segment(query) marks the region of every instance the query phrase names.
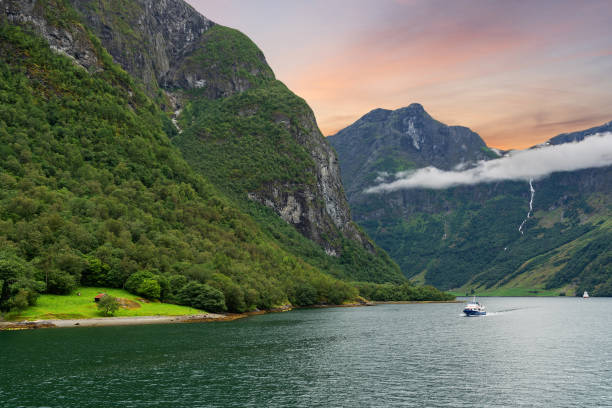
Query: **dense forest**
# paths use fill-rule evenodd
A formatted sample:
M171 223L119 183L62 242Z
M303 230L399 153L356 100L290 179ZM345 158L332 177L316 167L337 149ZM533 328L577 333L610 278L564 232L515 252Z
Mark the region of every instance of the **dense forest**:
M123 287L144 297L197 307L212 311L242 311L268 308L289 302L295 305L322 303L340 303L357 298L360 288L347 279L346 265L356 265L349 250L342 258L321 262L323 250L300 235L264 207L252 203L251 216L229 196L191 168L171 141L176 131L167 113L145 94L141 86L115 63L93 34L88 38L103 66L88 72L67 57L51 50L46 42L27 29L2 22L0 31L0 311L32 305L40 293L68 294L79 285ZM302 258L282 248L291 246L292 239L306 256ZM260 220L273 220L278 226L264 229ZM415 288L413 292L431 293L429 289Z
M1 101L0 136L2 140L1 206L2 242L2 299L5 309L45 287L48 293L67 293L79 284L122 287L131 277L129 289L153 298L185 300L185 295L178 293L188 281L208 286L211 293L220 290L228 294L225 307L237 311L255 307L266 308L288 301L288 294L305 282L315 286L319 301L329 297L336 301L355 297L355 289L322 273L283 251L263 235L249 218L234 207L206 181L192 172L162 130L168 119L107 56L105 71L92 76L76 66L68 59L52 52L46 43L16 27L4 25L1 32ZM136 272L140 282L134 282Z

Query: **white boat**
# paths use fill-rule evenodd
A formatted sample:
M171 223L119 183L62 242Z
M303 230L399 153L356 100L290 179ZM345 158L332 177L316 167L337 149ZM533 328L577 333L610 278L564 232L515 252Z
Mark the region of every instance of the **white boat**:
M589 298L589 295L587 291L584 291L583 296L581 296L585 299Z
M466 315L467 316L481 316L486 315L486 309L484 305L482 305L477 301L475 295L472 301L472 302L468 303L465 307L463 311Z

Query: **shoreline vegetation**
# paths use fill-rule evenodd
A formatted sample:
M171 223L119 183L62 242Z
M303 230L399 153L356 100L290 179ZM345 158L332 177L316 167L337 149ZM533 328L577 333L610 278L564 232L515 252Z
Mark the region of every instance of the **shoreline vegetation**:
M338 302L328 301L316 303L316 297L311 297L310 303L298 304L287 302L277 304L265 309L257 309L241 312L211 311L207 308L200 309L146 298L122 289L103 287L79 287L68 295L43 294L37 298L35 304L24 309L8 312L0 316L0 330L17 330L47 328L90 327L158 324L232 321L254 315L288 311L293 309L371 306L388 303L417 303L450 302L455 301L453 296L433 296L441 292L422 292L410 284L402 285L361 283L355 285L364 296L358 295L351 300ZM98 306L100 295L111 295L118 303L118 309L110 316L105 316Z
M173 315L97 317L70 319L48 319L42 320L0 321L0 331L25 330L47 328L105 327L112 326L130 326L156 324L192 323L215 322L223 322L232 321L256 315L272 313L287 312L292 310L307 309L374 306L388 304L417 304L440 303L459 303L463 301L453 300L432 301L361 301L336 305L322 304L303 307L284 305L268 310L260 310L242 313L228 313L224 314L212 313L207 313L183 315Z

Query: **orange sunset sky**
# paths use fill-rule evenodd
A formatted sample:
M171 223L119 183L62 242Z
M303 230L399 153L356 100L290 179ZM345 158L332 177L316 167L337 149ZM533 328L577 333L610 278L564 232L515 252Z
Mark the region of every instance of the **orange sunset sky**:
M523 148L542 142L559 133L585 129L612 120L612 0L565 1L561 0L259 0L187 0L201 13L215 22L239 29L250 37L262 50L278 78L309 103L324 134L330 135L347 126L374 108L396 109L417 102L422 104L432 117L446 124L467 126L481 135L489 146L501 148Z

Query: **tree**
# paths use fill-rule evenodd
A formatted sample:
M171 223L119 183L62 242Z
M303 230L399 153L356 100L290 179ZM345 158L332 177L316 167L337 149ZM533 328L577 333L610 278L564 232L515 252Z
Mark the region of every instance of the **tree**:
M307 306L316 304L318 300L317 297L317 291L312 285L307 282L299 282L294 285L293 289L289 295L289 299L291 303L297 306Z
M205 310L211 312L219 312L227 310L223 293L221 291L206 284L202 284L192 281L179 290L177 297L178 301L182 304Z
M142 296L148 299L160 299L162 290L159 280L159 276L149 271L140 271L131 275L125 283L125 289L132 293Z
M109 286L112 281L109 275L110 270L110 266L99 259L95 257L91 256L87 256L86 259L88 264L87 268L83 272L81 283L85 285L94 286Z
M150 278L146 278L141 282L136 291L136 293L148 299L159 299L161 295L161 288L159 282L155 279Z
M69 294L77 285L74 277L67 273L57 270L53 269L48 272L47 281L47 293L63 295Z
M23 309L35 303L40 292L44 291L45 287L44 282L40 282L33 279L33 269L29 263L13 254L4 251L0 251L0 311L8 311L12 309Z
M117 298L107 294L106 293L99 301L97 305L98 309L102 312L104 316L113 316L119 308L119 302Z

